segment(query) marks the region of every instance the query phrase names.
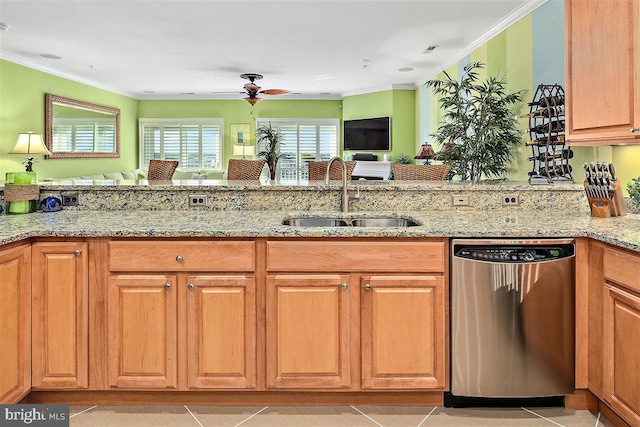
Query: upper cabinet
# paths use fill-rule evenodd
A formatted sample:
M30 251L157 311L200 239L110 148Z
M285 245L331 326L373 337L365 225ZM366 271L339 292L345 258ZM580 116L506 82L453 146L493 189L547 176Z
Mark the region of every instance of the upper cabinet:
M566 137L570 145L606 145L640 143L640 0L565 0L566 76L567 113L566 118Z

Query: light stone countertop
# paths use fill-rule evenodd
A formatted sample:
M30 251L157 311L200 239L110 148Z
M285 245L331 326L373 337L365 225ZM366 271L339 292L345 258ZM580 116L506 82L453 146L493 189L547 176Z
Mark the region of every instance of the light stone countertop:
M131 210L110 211L78 210L64 210L58 212L0 216L0 245L34 237L235 237L241 238L274 237L438 237L475 238L589 237L621 247L640 252L640 215L634 214L611 218L593 218L587 214L581 213L571 216L533 211L496 212L478 211L445 211L357 212L345 217L367 217L390 216L411 217L422 225L405 228L349 227L294 227L282 225L283 219L294 216L321 216L342 217L346 215L338 212L254 211L165 211Z

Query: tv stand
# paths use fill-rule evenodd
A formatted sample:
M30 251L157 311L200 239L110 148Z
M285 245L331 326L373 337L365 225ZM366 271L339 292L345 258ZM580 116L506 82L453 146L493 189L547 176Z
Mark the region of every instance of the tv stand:
M388 180L391 173L391 163L387 161L364 161L356 160L356 164L354 169L352 172L352 180L356 180L360 178L379 180Z

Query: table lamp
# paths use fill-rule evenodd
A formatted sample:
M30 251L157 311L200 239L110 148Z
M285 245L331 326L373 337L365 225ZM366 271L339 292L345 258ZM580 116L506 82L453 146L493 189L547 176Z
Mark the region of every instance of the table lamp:
M39 198L39 188L37 185L37 174L33 170L33 164L38 161L32 156L35 154L52 154L46 147L43 142L41 135L30 132L19 134L17 141L13 149L8 153L13 154L26 154L27 156L23 162L26 166L26 172L7 172L5 178L5 185L4 189L5 197L5 209L7 214L17 214L35 212L37 208L37 202Z
M423 159L425 160L424 164L429 164L430 160L435 154L435 152L431 145L427 143L424 143L420 148L414 159Z

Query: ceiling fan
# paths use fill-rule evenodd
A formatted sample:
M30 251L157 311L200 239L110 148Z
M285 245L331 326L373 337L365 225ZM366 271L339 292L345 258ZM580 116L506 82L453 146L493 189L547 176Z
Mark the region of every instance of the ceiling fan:
M290 90L278 89L267 89L261 90L261 87L255 84L255 80L259 80L263 78L262 74L250 73L245 73L240 76L241 78L246 79L250 81L250 83L246 83L244 86L245 91L248 96L243 99L253 106L263 99L257 96L261 94L270 95L285 95L290 93Z

